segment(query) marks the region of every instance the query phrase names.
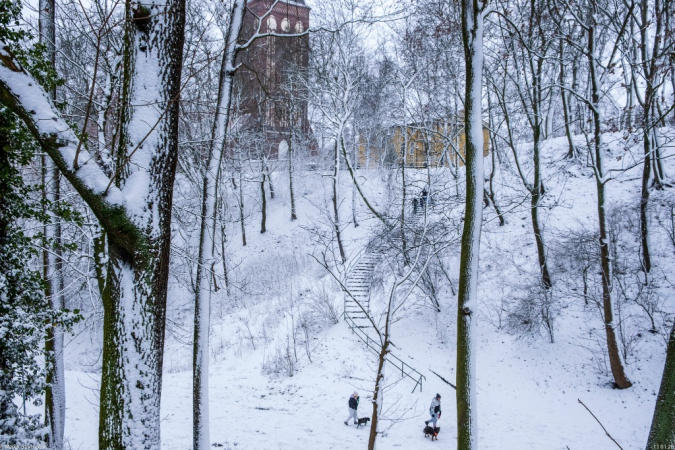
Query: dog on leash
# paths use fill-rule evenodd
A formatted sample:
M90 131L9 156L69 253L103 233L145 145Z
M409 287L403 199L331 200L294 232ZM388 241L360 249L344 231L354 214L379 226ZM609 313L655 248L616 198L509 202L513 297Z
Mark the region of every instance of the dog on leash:
M440 431L440 427L438 427L426 426L423 431L425 435L425 438L431 436L431 440L434 441L434 440L438 440L438 434Z
M365 417L363 418L359 418L358 421L357 428L358 428L362 425L365 427L370 419L370 418Z

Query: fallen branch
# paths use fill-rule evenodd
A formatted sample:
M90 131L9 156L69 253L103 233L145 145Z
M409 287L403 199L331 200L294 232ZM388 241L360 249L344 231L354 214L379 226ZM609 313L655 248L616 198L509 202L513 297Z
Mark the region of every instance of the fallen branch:
M624 449L620 446L620 445L609 433L603 425L598 419L583 402L579 399L578 398L578 402L583 405L585 409L589 412L602 428L605 432L608 437L622 450Z
M448 381L443 377L437 373L430 369L429 369L431 373L435 374L437 376L444 382L451 386L452 388L456 390L456 386Z

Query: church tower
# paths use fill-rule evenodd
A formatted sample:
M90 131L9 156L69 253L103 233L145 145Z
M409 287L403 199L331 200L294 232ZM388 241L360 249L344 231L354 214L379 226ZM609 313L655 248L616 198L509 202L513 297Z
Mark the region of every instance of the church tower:
M297 75L307 69L309 61L309 35L291 36L302 33L309 28L310 9L303 0L278 1L275 5L273 0L250 0L244 18L240 42L246 42L260 26L260 33L273 33L279 36L271 36L258 39L246 50L240 53L238 62L242 65L235 76L235 80L240 100L240 111L244 114L246 127L265 134L267 156L271 158L284 158L284 145L279 155L280 143L309 133L307 102L303 87L298 81ZM269 12L273 4L273 10Z

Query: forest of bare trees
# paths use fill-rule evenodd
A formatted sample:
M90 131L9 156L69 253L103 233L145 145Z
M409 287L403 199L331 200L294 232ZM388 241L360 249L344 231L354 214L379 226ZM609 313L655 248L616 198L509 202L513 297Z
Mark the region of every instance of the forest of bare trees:
M649 416L635 433L646 450L675 447L675 292L672 278L675 249L674 143L675 139L675 3L671 0L460 0L409 0L401 2L242 0L208 1L0 0L0 448L69 448L70 401L77 395L65 389L71 368L81 363L71 343L87 335L95 345L97 434L94 441L100 449L158 449L164 447L166 355L181 345L189 349L191 430L182 424L195 450L214 446L212 411L226 407L212 400L215 370L230 318L237 316L237 335L251 352L263 350L261 373L294 376L303 364L312 365L325 331L344 324L376 354L365 378L370 422L367 449L390 448L390 429L404 427L412 409L397 398L393 372L423 381L441 380L445 394L444 448L473 449L481 447L479 396L487 376L478 370L487 327L525 347L540 337L554 355L563 341L592 352L585 360L605 397L652 390ZM443 361L453 371L439 374L432 363L401 361L398 341L415 326L399 324L422 314L443 347ZM658 381L638 367L659 367ZM503 436L505 448L528 448ZM503 272L487 272L497 261ZM570 322L583 320L583 332ZM238 431L225 422L227 435Z

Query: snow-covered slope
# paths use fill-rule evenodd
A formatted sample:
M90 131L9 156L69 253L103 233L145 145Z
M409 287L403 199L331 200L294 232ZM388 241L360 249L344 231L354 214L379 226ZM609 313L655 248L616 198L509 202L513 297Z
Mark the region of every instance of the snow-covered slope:
M481 251L477 361L478 439L481 449L611 449L616 447L578 400L583 401L624 449L644 449L665 356L665 339L649 332L637 309L629 309L632 330L627 369L634 386L626 391L612 389L602 339L602 321L596 309L577 296L563 270L563 250L577 230L593 231L596 227L595 184L591 171L581 162L564 161L565 139L553 139L544 146L547 195L542 210L546 238L553 258L557 314L553 344L545 332L529 338L507 332L508 312L536 289L536 254L528 210L529 200L523 202L522 185L507 168L496 174L496 193L508 223L500 228L492 209L487 208ZM248 246L242 247L234 225L228 246L230 264L242 289L228 298L222 293L213 306L210 379L211 439L215 447L246 450L366 448L369 430L346 426L348 396L356 389L361 395L359 417L370 417L373 408L367 397L374 386L376 356L368 352L343 321L335 324L318 312L318 304L331 303L341 308L341 294L324 270L308 253L319 257L323 247L320 232L328 229L326 213L331 195L328 179L313 171L298 176L299 220L291 223L283 169L274 178L277 198L269 202L268 233L259 234L259 216L252 213L247 230ZM390 364L386 369L382 437L378 438L378 449L417 449L432 446L454 449L456 432L454 390L433 372L454 383L456 299L447 288L443 290L440 313L436 313L421 296L412 300L393 328L394 353L427 376L421 391ZM192 398L189 293L174 282L170 296L173 309L167 344L162 404L162 448L187 450L192 444ZM67 375L68 405L66 435L72 449L96 448L98 374L71 361ZM627 219L638 204L641 166L634 167L620 135L610 138L612 168L630 168L609 182L610 203ZM657 265L653 276L662 309L675 311L672 281L674 248L661 232L657 220L659 202L673 193L667 191L654 193L653 243ZM347 175L342 177L345 200L342 205L348 256L356 255L378 226L359 201L360 228L351 227L351 191ZM383 209L396 199L388 194L388 176L375 172L363 173L366 191ZM442 396L439 443L425 439L422 430L431 398L439 392ZM309 310L313 315L306 334L296 336L299 346L288 345L294 328ZM83 360L89 346L81 335L69 347L69 357ZM619 258L635 251L637 243L629 239L621 242ZM438 186L453 184L450 175L437 174ZM675 166L667 158L666 173L675 174ZM426 173L413 174L421 187ZM283 365L284 359L296 361L296 368ZM251 186L250 199L257 198Z

